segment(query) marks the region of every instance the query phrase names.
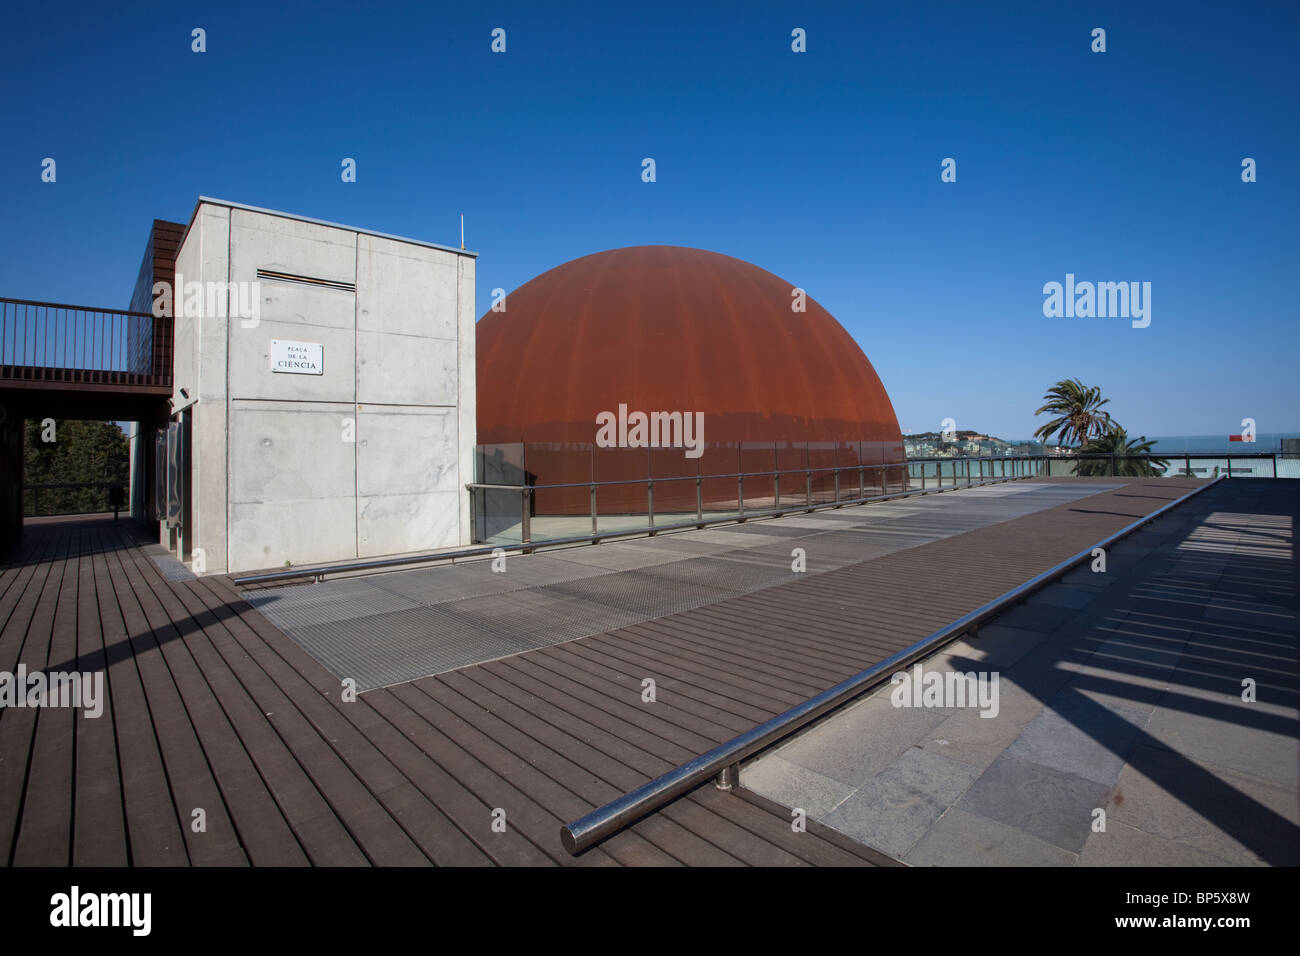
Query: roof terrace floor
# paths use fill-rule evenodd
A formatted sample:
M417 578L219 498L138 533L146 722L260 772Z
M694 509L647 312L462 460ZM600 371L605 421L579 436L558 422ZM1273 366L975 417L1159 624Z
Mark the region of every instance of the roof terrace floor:
M195 578L126 523L102 518L33 521L0 574L0 670L105 672L104 716L70 708L0 708L0 840L11 864L855 865L892 863L889 855L815 819L804 834L792 831L788 808L752 789L701 787L575 858L559 845L560 825L818 693L1185 493L1196 483L1186 478L1027 481L630 542L510 558L504 575L484 563L331 582L379 588L413 606L379 607L368 590L296 601L300 622L277 627L267 598L322 585L239 594L224 576ZM500 641L502 652L463 660L409 659L366 644L404 631L454 657L464 636ZM1199 497L1260 493L1235 486L1274 485L1234 480ZM325 624L338 625L332 639L312 646L303 633ZM352 671L381 658L389 670L362 681ZM1110 557L1117 577L1131 560L1120 547ZM791 571L794 548L805 549L808 571ZM344 677L358 682L356 701L344 700ZM646 678L656 683L653 703L644 698ZM1276 690L1260 676L1260 699ZM1252 497L1238 511L1269 503ZM528 648L511 643L532 633Z

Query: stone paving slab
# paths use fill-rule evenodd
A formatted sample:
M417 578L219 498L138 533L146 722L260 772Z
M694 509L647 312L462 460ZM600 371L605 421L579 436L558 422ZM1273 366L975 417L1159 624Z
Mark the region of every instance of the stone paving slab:
M915 865L1160 865L1195 866L1300 864L1300 626L1294 535L1300 512L1300 482L1234 481L1210 490L1112 549L1102 575L1083 567L922 664L931 672L999 672L999 716L983 719L975 708L894 708L886 686L742 768L741 783L790 805L801 805L805 771L855 789L815 818L866 844ZM1254 699L1242 699L1244 678L1253 679Z

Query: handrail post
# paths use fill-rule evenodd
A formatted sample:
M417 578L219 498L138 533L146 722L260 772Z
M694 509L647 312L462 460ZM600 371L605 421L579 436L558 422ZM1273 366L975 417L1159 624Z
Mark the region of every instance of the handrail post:
M479 527L477 515L476 502L476 487L468 487L471 516L471 543L474 544L480 543L480 538L478 532Z
M744 514L744 497L743 482L744 474L739 472L737 476L738 488L738 515L743 518Z
M648 507L648 527L650 536L655 536L654 525L654 483L653 479L647 479L647 485Z
M598 533L597 506L597 486L594 481L590 487L590 502L591 524L593 535Z
M834 500L837 507L839 507L840 497L840 471L837 467L834 477Z
M858 493L857 497L861 499L865 498L865 486L864 469L860 463L858 470L858 476L859 480L858 485Z
M525 486L521 488L521 544L527 544L531 542L530 509L530 505L531 489Z
M696 475L696 493L697 515L697 521L701 522L699 527L703 528L702 487L702 476Z
M773 472L774 488L774 508L780 508L780 474L779 470Z
M811 508L813 502L812 499L812 487L811 470L806 471L806 504Z

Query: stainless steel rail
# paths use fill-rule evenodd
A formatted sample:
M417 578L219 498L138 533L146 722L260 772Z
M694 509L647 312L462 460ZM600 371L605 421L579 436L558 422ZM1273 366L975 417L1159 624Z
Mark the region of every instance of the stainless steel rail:
M564 848L574 856L712 777L719 777L719 786L727 788L739 782L739 762L768 747L882 682L894 673L968 631L1089 559L1095 549L1108 547L1224 479L1224 475L1202 485L1086 549L1061 562L912 645L797 706L562 827L560 837Z
M528 553L539 548L596 543L605 539L658 534L667 531L701 528L715 524L744 522L755 518L777 517L796 512L808 512L876 502L1028 479L1036 476L1023 475L957 485L913 490L882 495L814 503L799 502L776 508L708 518L696 518L668 524L658 523L639 528L612 530L588 535L526 541L516 544L485 545L451 551L433 552L341 564L311 566L237 577L231 580L237 586L310 578L319 581L329 574L350 573L492 555L499 551ZM518 491L518 486L507 486Z

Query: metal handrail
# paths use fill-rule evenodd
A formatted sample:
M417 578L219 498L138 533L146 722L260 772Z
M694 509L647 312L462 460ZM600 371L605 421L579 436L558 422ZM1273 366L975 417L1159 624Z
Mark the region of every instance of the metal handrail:
M797 468L728 473L705 473L665 477L655 476L627 479L595 480L563 483L518 485L472 482L466 483L466 488L480 488L501 490L583 488L595 485L599 487L634 484L641 485L652 482L694 481L698 479L733 479L753 477L769 477L786 474L811 474L892 468L905 469L910 462L904 461L871 465L859 464L806 466Z
M154 319L153 313L128 310L124 310L91 306L75 305L4 297L0 297L0 302L19 305L51 308L60 310L111 314Z
M169 359L164 367L156 346L171 336L171 319L144 312L79 306L0 297L0 379L11 380L68 382L86 384L166 386L171 384L172 371Z
M812 698L564 826L559 836L568 853L575 855L709 779L726 773L728 786L737 781L739 762L766 748L878 684L887 677L956 638L1089 559L1096 548L1106 548L1225 478L1221 475L1005 593L919 641Z
M891 493L882 495L815 503L799 502L777 508L706 518L695 518L669 524L656 524L639 528L613 530L587 535L526 541L515 544L484 545L451 551L433 552L341 564L312 566L238 577L231 580L234 585L259 584L309 577L321 580L328 574L346 573L491 555L499 552L530 552L540 548L592 543L607 539L645 535L726 523L736 523L760 517L779 517L786 514L838 508L848 505L863 504L1028 479L1036 476L1023 475L996 478L980 482ZM524 486L521 490L532 491L532 487Z

